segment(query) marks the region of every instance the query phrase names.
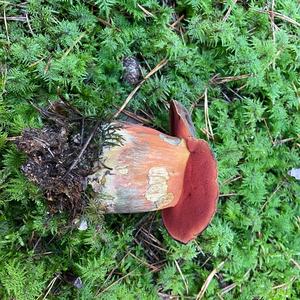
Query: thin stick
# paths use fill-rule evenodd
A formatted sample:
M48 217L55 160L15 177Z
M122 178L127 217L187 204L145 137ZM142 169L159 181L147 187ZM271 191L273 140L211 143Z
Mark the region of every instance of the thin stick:
M47 289L47 291L42 300L45 300L50 292L56 281L60 276L60 274L59 274L55 276L48 285L46 289ZM41 295L36 299L38 299L43 295Z
M234 283L232 284L231 284L222 289L221 295L223 295L227 293L236 287L236 285L238 284Z
M33 36L34 36L34 33L31 26L28 16L27 12L25 18L26 16L26 20L30 31Z
M189 292L188 285L186 280L183 274L177 261L175 259L175 264L177 269L179 272L185 286L186 291L187 295Z
M148 263L144 261L130 252L129 254L134 258L149 268L152 269L152 272L158 272L160 270L157 266L156 268L155 266Z
M208 140L211 136L212 139L214 139L214 136L211 124L209 117L208 106L208 102L207 89L206 87L204 94L204 107L205 119L206 129L208 133L207 136Z
M168 61L167 59L163 59L162 61L158 63L158 65L147 74L144 78L135 88L128 96L125 100L123 104L114 116L114 118L117 118L127 105L146 80L159 70L166 65Z
M234 5L236 4L237 0L233 0L233 1L226 13L224 17L223 18L223 22L227 22L226 21L228 18L232 10Z
M274 146L282 145L282 144L295 140L295 138L287 138L285 139L284 139L277 141L274 142Z
M299 23L293 19L287 16L280 13L268 10L263 10L253 9L257 12L260 13L269 14L273 14L275 18L276 17L289 23L296 26L300 27L300 23Z
M0 0L0 3L3 4L14 6L18 7L25 8L27 3L26 2L24 3L18 4L12 3L8 1Z
M176 25L182 21L184 19L185 15L183 15L179 17L175 22L170 25L169 26L174 29L175 29Z
M139 4L136 5L146 14L144 15L146 15L154 18L155 16L149 11Z
M270 131L267 123L264 117L263 120L267 129L267 130L269 137L270 140L273 146L274 146L274 140L273 139Z
M274 191L271 195L265 202L261 208L260 211L263 211L266 206L269 202L274 196L283 185L284 183L284 181L281 181L277 186Z
M292 277L289 282L282 284L272 287L273 290L277 289L286 288L289 286L287 285L291 285L296 279L296 277Z
M202 299L211 281L215 275L223 266L225 262L226 261L223 261L211 272L205 281L201 289L196 298L196 300L198 300Z
M300 265L297 261L292 258L290 260L300 271Z
M4 17L0 17L1 20L13 21L17 21L26 22L26 17L22 16L8 16Z
M117 264L111 271L109 274L106 278L104 282L100 288L97 292L97 295L100 291L108 281L111 277L113 274L117 269L124 259L130 254L130 249Z
M228 88L229 90L236 95L239 99L243 100L244 98L241 96L239 94L229 87Z
M233 289L236 288L237 284L236 283L232 283L234 284L231 284L222 289L221 294L222 295L223 295ZM243 276L243 278L246 278L250 272L251 271L251 267L250 269L248 269L246 273Z
M74 42L67 50L63 55L61 58L61 60L65 58L73 49L80 41L85 35L87 33L83 32L79 35L79 36Z
M29 68L33 67L38 64L38 63L42 61L46 58L47 58L47 56L43 56L42 58L34 62L28 66Z
M78 163L85 151L90 143L96 132L101 122L101 120L98 120L91 133L84 145L79 154L70 167L66 173L65 176L66 177Z
M230 178L222 182L222 186L223 185L229 184L238 180L242 178L242 177L243 176L239 175L235 177L233 176Z
M244 75L232 76L222 77L218 77L218 75L215 76L209 81L213 84L221 84L233 81L235 81L248 78L252 76L251 74L242 74Z
M122 113L130 118L131 118L141 123L146 124L151 124L151 120L147 119L132 112L124 109L122 112ZM117 108L116 106L113 107Z
M3 10L4 16L4 22L6 33L7 38L8 42L9 44L10 42L8 30L8 28L6 16L6 13L5 6Z
M271 24L272 36L274 45L276 48L276 27L277 27L274 21L274 14L275 4L275 0L272 0L271 7L271 13L269 15L270 20ZM275 56L272 62L272 65L274 71L275 67L276 56Z
M236 196L239 194L235 193L229 193L227 194L220 194L219 197L223 197Z
M115 285L124 279L129 276L137 270L141 265L140 263L137 267L127 274L117 280L101 291L100 291L95 295L98 296L101 294L102 294L111 288L111 287Z
M0 73L2 73L1 76L3 79L2 90L1 95L3 95L6 91L7 74L7 68L6 63L3 67L5 68L3 68L4 70Z
M112 25L112 24L105 20L99 17L97 18L100 23L104 25L112 28L118 31L119 32L120 32L122 31L118 28Z

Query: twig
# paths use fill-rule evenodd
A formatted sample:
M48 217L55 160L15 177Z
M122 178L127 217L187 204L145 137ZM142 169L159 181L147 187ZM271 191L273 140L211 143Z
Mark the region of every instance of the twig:
M270 18L272 34L274 46L276 47L276 33L275 35L276 27L277 27L274 21L274 14L275 4L275 0L272 0L271 9L271 13L269 14L269 18ZM273 60L272 64L273 68L274 70L275 68L275 64L276 56Z
M287 22L293 25L300 27L300 23L299 23L293 19L283 14L276 12L268 10L264 10L254 9L256 12L266 14L270 14L274 15L274 17L278 18Z
M238 92L245 88L247 85L248 84L245 84L243 85L235 90L237 90L237 92Z
M223 95L228 102L229 102L233 101L222 91L221 91Z
M101 291L98 291L96 295L96 296L100 296L98 295L102 294L111 288L111 287L115 285L124 279L129 276L137 270L141 265L140 263L137 267L130 272L123 276L117 280Z
M220 194L219 197L223 197L236 196L239 194L237 193L228 193L226 194Z
M180 16L174 23L173 23L169 25L172 29L175 29L176 25L182 21L184 19L185 15Z
M235 177L233 176L230 178L222 182L222 186L223 185L229 184L238 180L242 178L242 177L243 176L239 175Z
M124 109L122 112L122 113L130 118L131 118L141 123L146 124L151 124L151 121L145 118L134 113Z
M270 131L267 123L264 117L263 120L267 129L268 135L269 135L269 139L270 139L273 146L274 146L274 140L273 139Z
M26 17L22 16L3 16L5 17L0 17L0 20L13 21L17 21L26 22Z
M161 242L153 236L150 232L146 230L142 227L141 230L142 234L143 232L145 236L149 238L155 243L159 245L161 245ZM162 250L167 252L168 251L162 248Z
M30 31L33 36L34 36L34 33L31 26L28 16L27 12L26 15L25 15L28 26Z
M189 292L188 285L186 280L183 274L177 261L175 259L175 264L177 269L179 272L184 284L186 290L186 294L190 293Z
M222 289L221 294L222 295L223 295L227 293L233 289L236 288L237 284L235 283L233 283L229 285ZM251 270L251 269L252 268L248 269L246 273L243 276L243 278L246 278L247 277Z
M28 67L30 68L35 66L36 65L40 62L44 60L46 57L47 59L47 56L43 56L43 57L29 65Z
M158 293L159 299L164 300L179 300L179 296L171 295L165 293L159 292Z
M117 269L123 260L130 254L130 250L128 250L126 254L123 257L111 271L108 275L100 288L97 292L97 295L101 290L111 277L113 274Z
M3 11L4 16L3 19L4 17L4 22L6 33L8 43L10 43L10 40L8 30L7 21L6 14L5 5Z
M278 140L274 141L274 146L282 145L282 144L295 140L295 138L287 138L285 139L284 139L277 141Z
M19 4L13 3L10 1L8 1L0 0L0 3L3 4L9 5L17 7L24 8L26 7L26 1L25 3L21 3Z
M290 260L300 271L300 265L297 261L292 258Z
M34 253L36 249L41 240L42 237L39 237L32 250Z
M296 277L292 277L289 281L289 282L282 284L272 287L273 290L277 289L286 288L293 283L296 279Z
M226 261L223 261L211 272L205 281L201 289L196 298L196 300L198 300L202 299L211 281L215 275L223 266L225 262Z
M203 98L204 98L205 93L204 95L204 93L202 94L194 101L193 102L189 110L189 111L191 115L193 111L195 107L196 107L200 104L198 102Z
M211 124L209 117L208 106L208 102L207 89L206 87L204 94L204 108L205 120L207 135L208 140L211 137L214 141L214 136Z
M201 264L200 268L201 268L206 265L209 260L211 260L211 257L209 257Z
M3 67L4 70L0 73L2 73L1 76L3 80L2 83L2 90L0 94L1 95L3 95L6 91L7 74L7 67L5 64Z
M114 118L118 117L119 115L124 109L140 88L146 80L159 70L166 65L168 61L167 59L163 59L163 60L159 62L157 66L148 73L144 78L135 88L128 96L125 100L123 104L114 116Z
M91 133L87 140L83 146L79 154L70 167L66 173L65 176L66 177L78 163L85 151L89 145L97 130L101 122L101 120L98 120Z
M55 122L56 122L62 126L66 125L65 124L63 121L56 117L55 116L54 114L40 108L31 101L30 100L28 101L41 115L42 116L51 120Z
M7 137L6 140L9 141L13 141L11 142L19 140L21 137L22 136L18 136L14 137Z
M246 74L235 76L219 77L218 78L219 74L217 74L211 78L210 81L213 84L221 84L233 81L235 81L248 78L252 76L251 74Z
M55 276L48 285L46 289L47 289L47 291L42 300L45 300L50 292L56 281L60 276L60 274L59 274ZM43 295L41 295L36 299L38 299Z
M223 22L227 22L226 21L228 18L232 10L234 5L236 4L237 0L233 0L232 4L231 4L226 13L224 17L223 18Z
M136 5L146 14L144 15L146 15L154 18L155 16L149 11L139 4Z
M232 89L229 87L227 87L230 91L236 95L239 99L244 100L244 98Z
M116 31L120 32L122 31L118 28L112 25L112 24L105 20L99 17L97 17L98 21L104 25L112 28L118 30Z
M260 211L263 211L266 206L269 202L274 196L282 186L284 183L284 181L281 181L277 186L274 191L271 195L265 202L261 208Z
M157 266L156 268L155 266L148 263L144 261L130 252L129 254L134 258L149 268L152 269L152 272L158 272L160 270Z
M85 35L87 33L83 32L79 35L79 36L74 42L67 50L62 56L61 59L62 60L67 56L80 41Z

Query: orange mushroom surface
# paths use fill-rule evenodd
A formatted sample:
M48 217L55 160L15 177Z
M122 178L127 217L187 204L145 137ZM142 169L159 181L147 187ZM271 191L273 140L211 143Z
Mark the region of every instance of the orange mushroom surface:
M106 213L131 213L157 210L176 205L182 195L185 169L190 154L184 139L169 136L151 128L135 124L124 123L116 122L119 128L117 132L122 139L122 144L118 146L110 146L105 148L101 159L103 163L107 168L101 168L95 173L88 177L88 182L95 193L96 200Z
M195 131L190 119L189 114L183 106L174 100L171 105L171 130L173 135L183 138L185 138L190 154L185 171L184 180L183 191L179 200L176 206L167 208L162 211L163 221L170 235L175 239L181 242L186 243L193 239L207 227L213 216L216 210L218 196L217 169L217 165L212 152L207 142L203 140L199 140L195 138Z

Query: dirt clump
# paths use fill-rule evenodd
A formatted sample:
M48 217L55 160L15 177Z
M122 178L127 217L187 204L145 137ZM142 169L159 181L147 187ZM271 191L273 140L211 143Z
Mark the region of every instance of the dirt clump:
M45 194L51 213L66 212L73 218L78 215L81 214L87 202L86 189L86 177L96 171L95 168L104 167L104 165L94 164L99 160L106 139L105 134L100 121L95 118L85 118L75 109L63 102L56 102L48 108L44 110L38 109L44 118L46 125L41 129L32 128L24 130L21 136L16 138L15 143L19 149L26 153L28 158L21 168L27 178L38 185Z

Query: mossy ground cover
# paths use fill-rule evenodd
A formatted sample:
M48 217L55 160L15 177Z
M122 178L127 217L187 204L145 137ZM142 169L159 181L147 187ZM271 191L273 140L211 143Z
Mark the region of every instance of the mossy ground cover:
M158 1L119 1L115 0L91 1L62 0L58 1L4 1L0 0L0 259L0 299L168 299L168 295L185 299L245 299L300 299L300 220L299 211L300 183L287 175L289 169L300 166L300 117L299 108L300 86L300 7L297 0L255 1L198 0ZM151 126L168 132L168 100L177 99L191 110L198 136L208 140L216 155L219 167L220 199L216 216L204 234L188 245L183 245L171 239L164 228L159 213L98 216L91 205L87 210L89 224L87 231L79 231L64 213L51 214L41 191L27 179L19 169L26 158L8 138L20 135L24 128L41 128L44 122L34 106L44 107L61 100L69 103L86 116L106 117L113 115L138 83L131 84L124 80L123 60L129 57L136 57L144 77L163 61L163 66L142 84L139 90L129 102L127 110L146 119Z

